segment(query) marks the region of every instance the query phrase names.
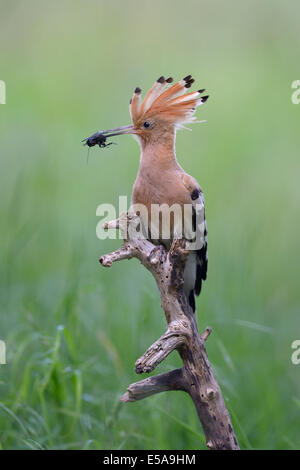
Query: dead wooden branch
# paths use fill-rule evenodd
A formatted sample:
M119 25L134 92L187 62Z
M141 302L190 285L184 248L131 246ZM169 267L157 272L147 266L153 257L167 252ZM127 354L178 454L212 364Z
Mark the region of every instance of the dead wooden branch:
M179 390L187 392L192 398L205 434L207 447L211 449L240 449L233 428L221 391L207 357L205 343L212 330L208 328L199 336L196 315L192 313L183 290L183 273L186 259L188 252L185 248L185 240L175 239L168 253L162 246L156 246L144 239L130 239L130 224L138 224L138 217L131 213L121 215L119 219L105 224L104 229L120 229L124 240L122 247L114 252L102 256L99 260L103 266L110 267L114 262L135 257L148 269L155 278L161 297L161 304L165 314L168 326L167 331L136 361L135 370L137 374L153 371L175 348L180 355L183 362L183 367L170 372L150 377L129 386L125 394L121 397L121 401L128 402L136 401L164 391Z

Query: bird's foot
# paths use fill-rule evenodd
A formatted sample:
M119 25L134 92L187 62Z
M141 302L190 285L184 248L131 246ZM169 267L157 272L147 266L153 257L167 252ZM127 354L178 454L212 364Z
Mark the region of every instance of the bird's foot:
M166 251L163 245L158 245L152 250L148 258L151 263L151 264L155 264L159 263L161 264L165 261L166 257Z

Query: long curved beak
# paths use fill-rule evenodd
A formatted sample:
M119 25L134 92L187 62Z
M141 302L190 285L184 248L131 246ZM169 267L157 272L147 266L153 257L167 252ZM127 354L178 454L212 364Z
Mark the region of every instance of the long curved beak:
M100 131L101 134L105 135L105 137L109 137L119 135L126 134L130 134L134 133L134 126L132 125L127 125L129 126L124 126L117 128L104 131Z

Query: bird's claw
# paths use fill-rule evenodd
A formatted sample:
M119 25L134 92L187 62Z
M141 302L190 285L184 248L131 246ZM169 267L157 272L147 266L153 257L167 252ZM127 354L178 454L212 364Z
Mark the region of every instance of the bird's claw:
M151 264L155 264L159 262L161 265L165 260L166 254L165 247L164 249L163 245L158 245L152 250L149 256L149 262L150 260Z

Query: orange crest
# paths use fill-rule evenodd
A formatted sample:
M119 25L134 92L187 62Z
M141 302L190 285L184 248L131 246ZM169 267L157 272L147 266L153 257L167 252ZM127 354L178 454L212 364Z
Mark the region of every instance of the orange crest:
M204 103L208 98L208 96L199 96L206 90L202 89L194 92L186 93L187 89L189 89L194 81L191 75L189 75L173 85L169 87L168 86L173 80L171 77L166 80L163 76L158 79L147 93L143 101L141 99L141 88L136 88L130 103L130 112L133 124L137 126L148 118L157 117L175 125L179 125L189 122L193 122L195 119L194 115L196 107Z

